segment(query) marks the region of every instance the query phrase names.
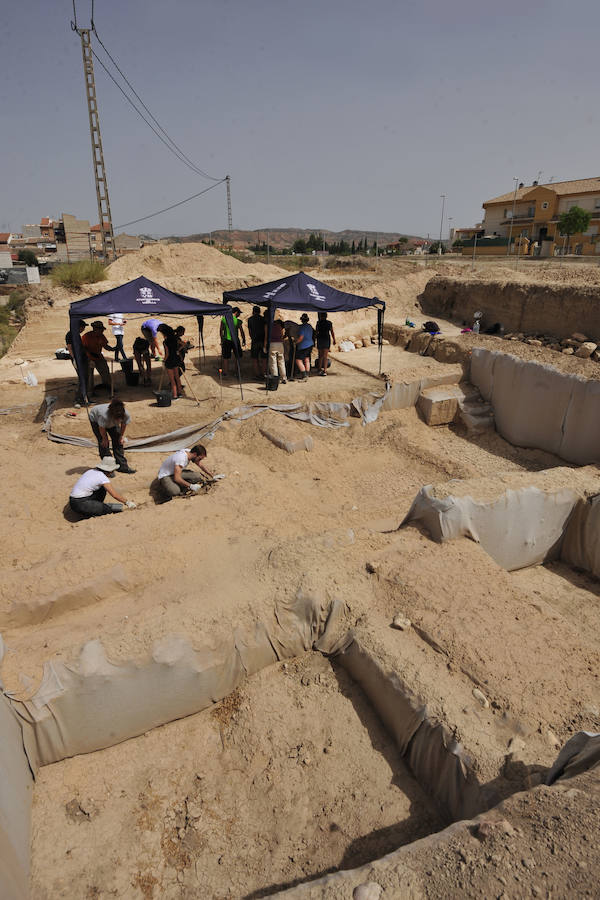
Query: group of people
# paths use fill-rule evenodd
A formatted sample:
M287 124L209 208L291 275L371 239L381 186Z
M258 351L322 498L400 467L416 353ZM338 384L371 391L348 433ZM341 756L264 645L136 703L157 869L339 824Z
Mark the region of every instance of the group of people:
M109 481L117 473L134 474L136 470L130 467L125 455L124 444L125 431L131 419L122 401L115 398L109 403L96 405L89 410L89 420L98 445L99 463L82 474L73 487L69 499L70 508L84 518L99 516L122 511L124 507L135 508L135 503L118 493ZM207 455L205 447L199 444L192 448L176 451L163 462L158 473L158 480L165 499L191 492L197 492L206 479L212 480L215 476L202 464ZM201 470L201 474L189 468L191 462ZM114 499L114 503L106 502L107 493Z
M280 383L287 383L288 373L293 380L296 371L303 381L310 376L312 351L317 347L317 370L319 375L327 376L328 358L332 342L336 340L332 324L325 311L319 312L315 328L311 325L308 314L303 312L299 323L289 320L283 320L278 314L274 316L269 336L268 330L269 314L268 308L261 312L260 306L254 306L247 323L250 340L250 353L255 377L261 377L266 375L279 376ZM229 362L236 351L236 346L231 336L229 327L224 316L221 321L222 374L226 377L229 373ZM233 323L237 337L237 347L246 348L246 337L239 307L234 307L233 312Z
M185 339L185 326L179 326L175 329L155 318L151 318L141 323L142 336L136 337L133 343L133 353L143 385L151 385L151 360L163 362L169 378L173 399L179 399L183 393L181 374L185 369L185 355L194 345ZM88 396L96 396L96 390L111 391L111 380L108 364L103 354L104 349L114 353L115 362L119 361L119 355L125 362L129 359L124 349L124 327L127 321L121 313L114 313L109 318L115 345L110 345L105 335L106 328L100 320L95 321L89 326L91 330L86 332L88 325L83 319L79 323L79 331L84 352L83 358L84 376ZM65 335L65 345L77 371L77 366L73 345L72 330ZM94 389L94 370L99 372L101 383ZM83 402L83 398L78 390L75 406L80 406ZM161 336L163 345L162 352L158 344Z

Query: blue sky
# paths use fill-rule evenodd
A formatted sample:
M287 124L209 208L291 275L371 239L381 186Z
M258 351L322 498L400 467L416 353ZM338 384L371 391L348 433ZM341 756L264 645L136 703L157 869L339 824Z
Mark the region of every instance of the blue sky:
M588 1L486 4L478 0L370 0L305 0L203 0L95 0L94 17L98 35L158 121L195 164L215 177L232 176L233 227L263 230L268 227L351 228L439 235L442 193L446 195L444 230L480 220L482 201L511 190L513 175L525 182L572 179L600 175L597 61L600 5ZM67 212L97 221L80 40L71 30L72 0L23 0L5 8L0 36L2 146L0 230L20 230L22 224ZM96 82L113 222L116 227L195 194L211 184L182 165L154 136L96 62ZM173 211L126 228L130 233L185 234L227 226L225 187L221 186ZM91 0L77 2L78 25L89 27ZM109 64L100 45L95 44L99 57Z

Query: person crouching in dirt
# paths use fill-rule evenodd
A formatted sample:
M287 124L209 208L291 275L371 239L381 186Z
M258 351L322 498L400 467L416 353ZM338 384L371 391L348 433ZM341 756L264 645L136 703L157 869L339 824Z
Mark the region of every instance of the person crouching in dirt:
M170 499L192 491L197 493L205 480L203 475L188 468L190 463L194 463L209 479L213 479L213 474L206 469L202 462L207 457L207 451L203 445L199 444L190 449L179 450L172 454L164 461L159 470L158 475L160 486L164 494Z
M145 386L151 384L151 372L150 349L150 343L146 338L140 337L136 337L133 343L133 354L136 361L142 382Z
M130 416L121 400L115 398L108 404L99 404L89 409L88 413L91 426L98 443L98 450L101 458L111 457L109 446L109 437L112 444L113 453L116 460L116 465L121 473L133 474L136 470L129 467L123 448L123 440L126 428L130 421Z
M131 509L136 508L136 504L120 495L111 485L109 477L118 467L118 462L113 458L109 456L101 460L96 467L89 469L81 475L73 487L69 499L70 508L82 517L87 518L121 512L124 506ZM107 493L118 502L114 504L106 503L104 501Z

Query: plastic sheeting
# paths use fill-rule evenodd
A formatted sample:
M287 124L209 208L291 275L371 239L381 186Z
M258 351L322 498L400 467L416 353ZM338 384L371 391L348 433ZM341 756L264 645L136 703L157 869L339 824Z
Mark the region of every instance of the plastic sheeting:
M276 608L274 621L268 627L259 621L251 635L234 632L230 641L215 650L195 649L186 637L168 635L155 644L148 659L115 664L108 660L99 639L85 643L77 662L49 661L45 662L42 683L30 701L11 700L12 707L22 721L26 749L33 769L67 757L108 747L168 722L197 712L222 699L234 690L245 677L280 659L295 656L319 644L319 648L327 648L331 633L340 618L340 600L330 604L300 591L292 603L280 602Z
M559 780L570 778L596 767L600 764L600 734L588 732L578 732L564 745L546 778L546 784L551 785Z
M569 523L563 544L561 554L562 560L572 567L585 570L600 578L600 496L596 495L586 500L580 500L575 508L573 515Z
M539 448L555 454L568 461L583 465L600 462L600 382L561 373L550 366L522 360L503 353L476 348L472 353L470 379L480 390L483 397L492 403L497 430L505 439L517 446Z
M19 723L6 698L0 693L0 894L3 900L25 900L29 895L28 887L29 871L29 852L33 779L23 747L23 737Z
M241 406L229 411L207 425L193 424L166 433L129 440L126 447L127 452L171 452L191 446L203 440L211 440L222 422L227 421L242 421L267 410L278 412L290 418L306 422L321 427L332 428L349 427L349 417L359 417L364 425L370 424L377 419L390 389L390 384L386 383L384 394L373 392L355 398L350 402L313 401L304 403L271 405ZM51 441L87 448L96 448L96 441L90 438L60 434L52 430L51 417L54 404L52 402L43 427Z
M340 648L334 648L331 654L363 689L388 731L393 737L400 753L422 788L428 792L450 820L464 818L475 814L482 800L481 791L462 749L443 724L428 717L426 707L407 688L395 674L385 671L378 660L350 634Z
M450 496L439 499L434 496L433 488L430 484L420 490L400 526L416 522L423 524L434 540L441 542L465 536L481 544L483 548L499 565L510 571L537 564L559 556L563 537L569 518L579 499L577 494L567 489L551 492L542 491L535 487L529 487L518 490L509 489L496 499L488 502L478 501L469 496L463 497Z

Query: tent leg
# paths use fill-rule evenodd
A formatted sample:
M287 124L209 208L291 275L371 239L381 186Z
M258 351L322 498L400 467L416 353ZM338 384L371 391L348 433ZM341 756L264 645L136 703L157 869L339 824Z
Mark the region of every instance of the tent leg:
M110 373L111 381L111 386L110 395L111 399L113 398L114 394L114 362L112 358L111 359L111 369Z
M185 382L198 406L200 405L200 402L196 396L188 378L185 370L184 368L183 374Z
M240 361L238 356L236 354L236 362L238 378L240 390L241 397L242 403L244 400L242 384L241 375Z

